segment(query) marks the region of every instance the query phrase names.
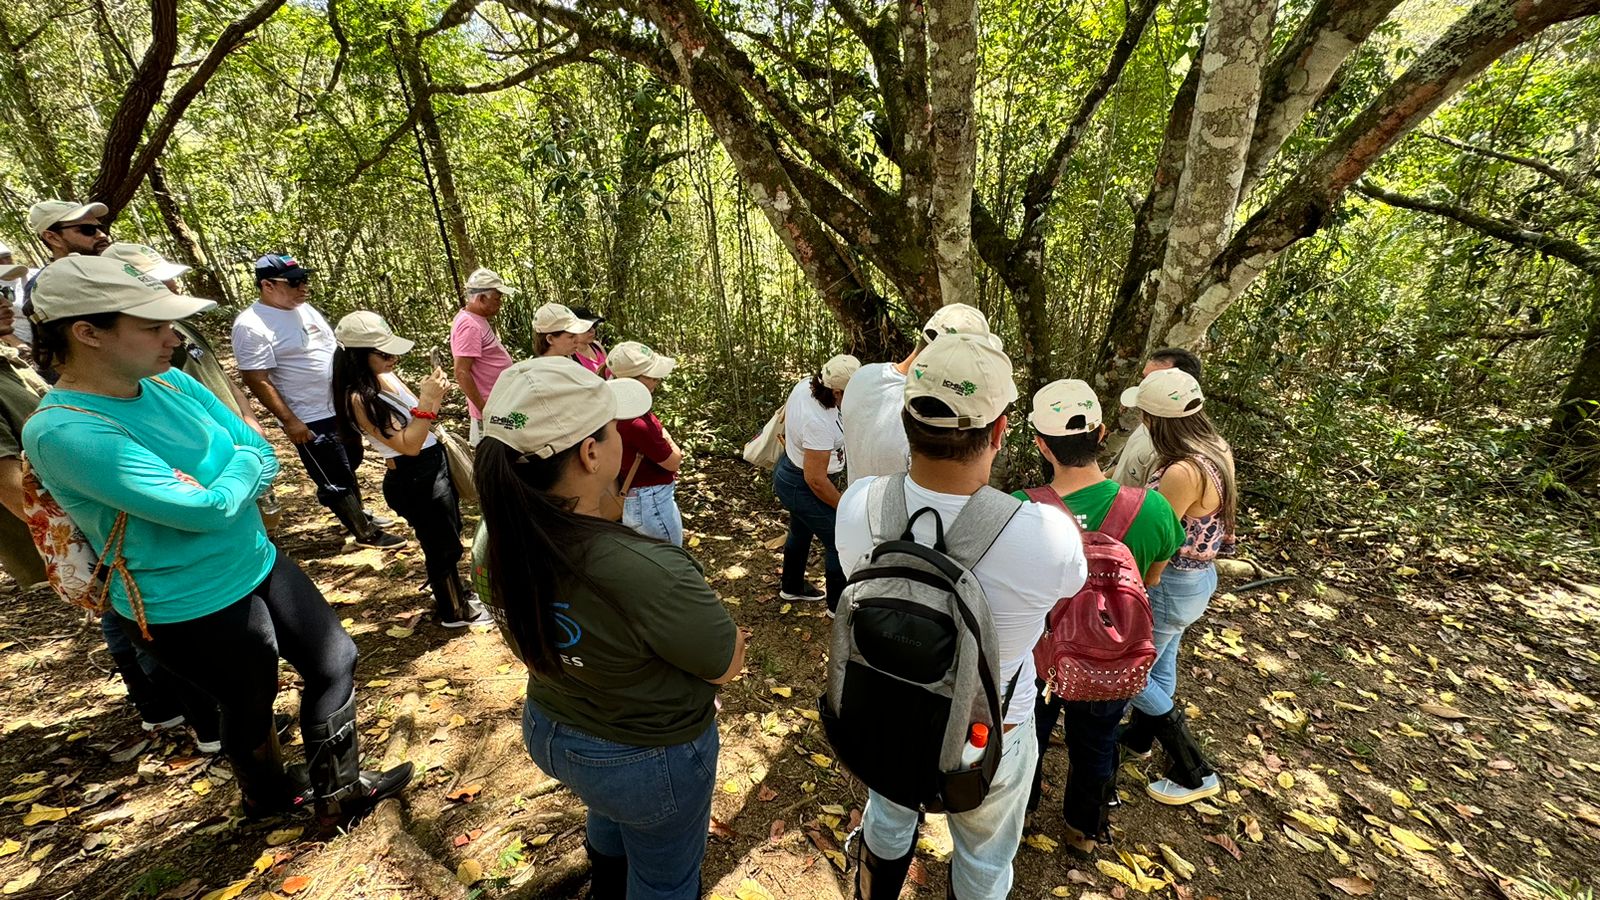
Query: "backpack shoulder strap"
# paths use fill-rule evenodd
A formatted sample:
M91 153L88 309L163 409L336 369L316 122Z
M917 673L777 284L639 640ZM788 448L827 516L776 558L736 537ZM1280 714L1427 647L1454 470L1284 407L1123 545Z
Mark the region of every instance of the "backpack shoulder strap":
M1119 541L1124 539L1142 506L1146 495L1146 490L1122 485L1115 499L1099 527L1099 531Z
M1062 499L1050 485L1046 484L1026 489L1024 492L1031 502L1049 505L1053 505L1070 513Z
M1014 497L985 485L974 494L947 530L946 537L947 554L970 570L974 568L1021 508L1023 503Z

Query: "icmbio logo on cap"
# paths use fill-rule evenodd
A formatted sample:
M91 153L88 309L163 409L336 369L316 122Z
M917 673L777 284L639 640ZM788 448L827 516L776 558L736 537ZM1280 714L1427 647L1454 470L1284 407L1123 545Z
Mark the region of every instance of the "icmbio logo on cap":
M528 418L523 412L512 412L503 416L497 415L490 417L490 423L496 425L510 429L515 430L523 428L527 424Z

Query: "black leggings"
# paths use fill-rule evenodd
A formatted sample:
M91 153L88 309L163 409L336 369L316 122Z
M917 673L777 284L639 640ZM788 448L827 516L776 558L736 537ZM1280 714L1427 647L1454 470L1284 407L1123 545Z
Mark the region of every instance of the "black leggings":
M272 703L278 691L278 660L280 655L298 671L304 682L300 713L302 725L325 722L353 696L356 646L314 584L294 562L280 552L266 580L247 596L214 613L184 622L148 625L153 640L145 641L136 623L117 614L122 631L175 675L188 681L216 700L221 712L221 739L228 756L247 755L267 741L273 728Z
M383 484L384 499L390 507L410 524L421 546L437 613L447 621L457 619L464 612L455 608L450 587L461 588L457 567L463 555L460 536L461 522L458 498L449 473L447 456L442 445L437 443L414 456L394 457L395 468L387 470Z

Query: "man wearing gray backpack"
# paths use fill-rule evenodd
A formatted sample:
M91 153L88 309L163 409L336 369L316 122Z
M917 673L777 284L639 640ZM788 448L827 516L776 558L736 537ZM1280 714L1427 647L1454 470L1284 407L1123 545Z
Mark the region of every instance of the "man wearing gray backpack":
M965 900L999 900L1011 892L1013 858L1020 842L1037 749L1032 723L1036 679L1031 652L1043 632L1044 617L1061 597L1074 595L1085 582L1086 566L1077 530L1060 508L1020 502L988 487L992 464L1004 440L1008 409L1018 396L1009 359L981 336L944 335L920 354L908 374L902 418L911 453L909 475L865 477L852 484L839 503L836 528L841 563L851 579L835 628L829 692L823 703L830 740L850 739L851 704L874 701L857 686L876 684L913 704L919 689L945 704L937 735L917 738L927 746L881 741L881 754L904 769L927 765L937 799L918 808L887 798L879 788L906 798L916 791L892 764L880 767L840 750L840 757L871 789L861 826L853 841L858 861L855 897L873 900L898 897L913 857L920 812L945 811L953 841L949 896ZM967 675L975 665L982 687L974 693Z

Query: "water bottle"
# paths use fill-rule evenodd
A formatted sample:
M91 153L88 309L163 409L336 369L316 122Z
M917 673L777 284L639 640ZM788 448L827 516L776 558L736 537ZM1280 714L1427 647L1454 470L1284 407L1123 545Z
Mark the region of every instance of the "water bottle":
M970 726L968 740L962 751L961 762L964 768L975 768L982 763L989 739L989 726L982 723L975 723Z

